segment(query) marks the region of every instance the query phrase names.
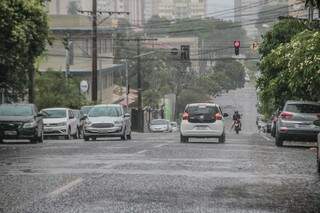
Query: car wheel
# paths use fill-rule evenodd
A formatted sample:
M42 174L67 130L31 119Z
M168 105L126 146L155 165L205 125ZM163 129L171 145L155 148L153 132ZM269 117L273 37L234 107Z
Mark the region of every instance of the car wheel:
M276 146L281 147L283 146L283 142L284 140L278 135L280 134L276 132L275 138L275 142Z
M225 133L222 133L224 134L220 137L219 138L219 143L225 143L225 139L226 139Z
M190 138L180 135L180 142L183 143L187 143L189 139Z
M65 137L66 140L71 140L71 130L69 126L68 131L68 132L66 136Z
M128 136L127 134L127 139L130 140L132 139L131 132L130 132Z
M40 136L38 137L38 141L39 143L43 143L44 139L43 131L42 131Z
M36 138L30 139L30 142L33 144L37 144L38 142L38 137L34 137Z
M89 141L90 139L91 138L85 136L83 137L85 141Z
M75 135L74 134L73 139L79 139L80 137L79 138L80 132L79 134L79 129L77 127Z

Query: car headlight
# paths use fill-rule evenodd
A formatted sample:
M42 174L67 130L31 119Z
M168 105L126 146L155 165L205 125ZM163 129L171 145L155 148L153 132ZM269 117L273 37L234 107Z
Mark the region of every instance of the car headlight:
M121 121L115 121L114 124L116 126L122 126L123 122Z
M37 122L35 121L30 121L26 123L24 123L23 128L33 128L37 126Z
M68 124L65 122L61 122L56 124L58 126L66 126Z
M92 124L92 122L88 120L85 121L85 126L91 126Z

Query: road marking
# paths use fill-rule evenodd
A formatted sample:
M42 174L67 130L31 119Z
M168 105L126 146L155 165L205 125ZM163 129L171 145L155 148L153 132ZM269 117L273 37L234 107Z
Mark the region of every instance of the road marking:
M142 154L147 152L149 150L142 150L138 152L136 153L138 154Z
M52 197L50 198L54 197L59 196L57 195L61 194L66 191L81 183L82 181L83 183L83 178L79 178L71 182L66 185L62 186L62 187L55 190L47 195L47 197Z
M160 148L164 146L167 146L169 144L161 144L153 147L154 148Z
M264 135L259 134L262 136L262 137L268 141L273 141L271 139Z

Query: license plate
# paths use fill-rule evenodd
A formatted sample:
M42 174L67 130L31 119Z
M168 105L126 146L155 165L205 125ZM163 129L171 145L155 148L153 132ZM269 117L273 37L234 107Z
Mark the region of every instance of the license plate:
M200 130L206 130L208 128L205 126L198 126L197 129Z
M295 124L295 128L314 128L313 125L307 124Z
M5 131L4 134L8 136L16 136L17 135L17 131Z
M55 130L51 128L45 128L45 130L44 128L45 132L51 132Z

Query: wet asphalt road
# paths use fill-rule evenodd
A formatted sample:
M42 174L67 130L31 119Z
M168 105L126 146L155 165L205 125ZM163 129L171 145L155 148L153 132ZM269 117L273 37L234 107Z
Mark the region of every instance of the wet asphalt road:
M123 142L116 139L109 139L92 142L85 142L81 140L66 141L62 140L48 140L43 144L10 144L0 145L0 212L8 213L15 212L28 212L32 213L43 212L94 212L232 212L320 212L320 178L316 171L315 153L305 147L288 146L279 148L268 138L256 131L254 125L255 96L252 87L230 93L226 96L219 97L216 101L222 104L226 111L232 112L236 108L243 112L244 131L239 135L234 135L227 126L227 142L221 145L214 140L194 140L190 143L179 143L179 133L133 134L133 140ZM241 99L237 98L241 94Z

